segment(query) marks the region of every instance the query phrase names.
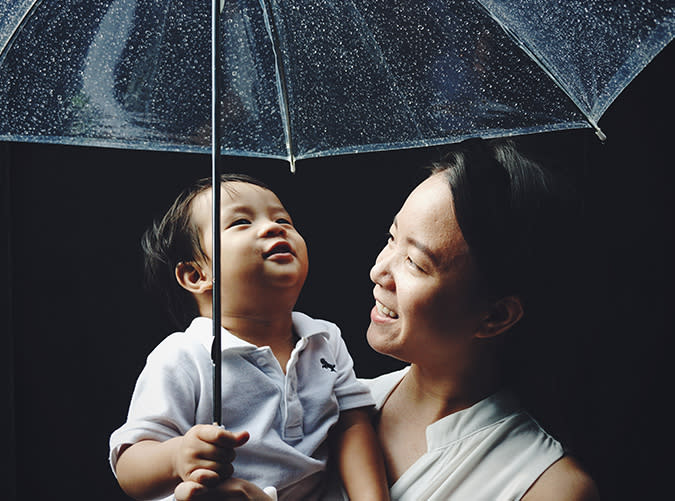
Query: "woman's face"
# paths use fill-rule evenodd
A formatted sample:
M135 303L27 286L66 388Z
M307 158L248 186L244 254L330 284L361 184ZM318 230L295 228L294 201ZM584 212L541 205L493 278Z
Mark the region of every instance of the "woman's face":
M368 343L378 352L412 363L447 363L452 353L462 354L461 347L470 345L481 319L486 315L487 303L480 296L473 262L455 216L451 190L444 174L436 173L420 184L409 196L395 218L390 231L390 239L379 255L370 273L371 280L375 283L374 294L376 304L371 313L371 321L367 334Z

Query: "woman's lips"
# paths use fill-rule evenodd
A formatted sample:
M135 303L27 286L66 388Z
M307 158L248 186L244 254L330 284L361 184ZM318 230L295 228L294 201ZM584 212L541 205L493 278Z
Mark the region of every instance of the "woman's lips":
M376 302L375 306L378 312L382 315L392 319L396 319L398 318L398 314L393 310L387 307L380 302L376 300Z

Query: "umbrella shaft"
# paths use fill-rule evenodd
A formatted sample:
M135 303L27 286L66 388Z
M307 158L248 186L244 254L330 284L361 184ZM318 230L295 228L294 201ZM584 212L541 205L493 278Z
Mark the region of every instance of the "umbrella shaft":
M220 25L220 0L212 0L212 22L211 26L212 34L211 46L212 60L212 156L212 243L212 271L213 283L212 306L213 341L212 351L213 371L213 420L215 424L222 425L221 384L221 303L220 270L220 182L222 171L220 146L221 132L221 108L220 104L221 84L219 73L220 63L221 32Z

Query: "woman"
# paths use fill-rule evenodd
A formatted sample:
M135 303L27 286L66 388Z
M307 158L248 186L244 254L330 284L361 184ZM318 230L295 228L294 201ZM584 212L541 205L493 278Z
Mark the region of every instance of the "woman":
M371 380L371 390L378 404L375 425L384 453L392 500L598 500L595 484L574 459L523 410L505 386L509 381L509 347L517 336L527 335L525 319L537 318L537 309L548 302L547 284L555 283L550 258L563 250L564 236L560 225L566 221L566 207L547 172L517 153L510 143L491 144L476 139L463 143L463 150L441 164L410 195L394 219L389 240L371 271L375 302L367 334L368 342L376 351L411 364L406 369ZM232 478L227 485L246 493L240 499L257 498L257 489ZM176 489L178 499L194 499L189 482Z

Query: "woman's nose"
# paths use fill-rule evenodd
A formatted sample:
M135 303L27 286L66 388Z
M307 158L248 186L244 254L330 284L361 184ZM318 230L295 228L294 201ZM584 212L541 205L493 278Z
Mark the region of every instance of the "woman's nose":
M393 282L390 271L390 255L386 246L378 255L374 264L370 271L370 280L382 287L387 287L389 288L393 286Z

